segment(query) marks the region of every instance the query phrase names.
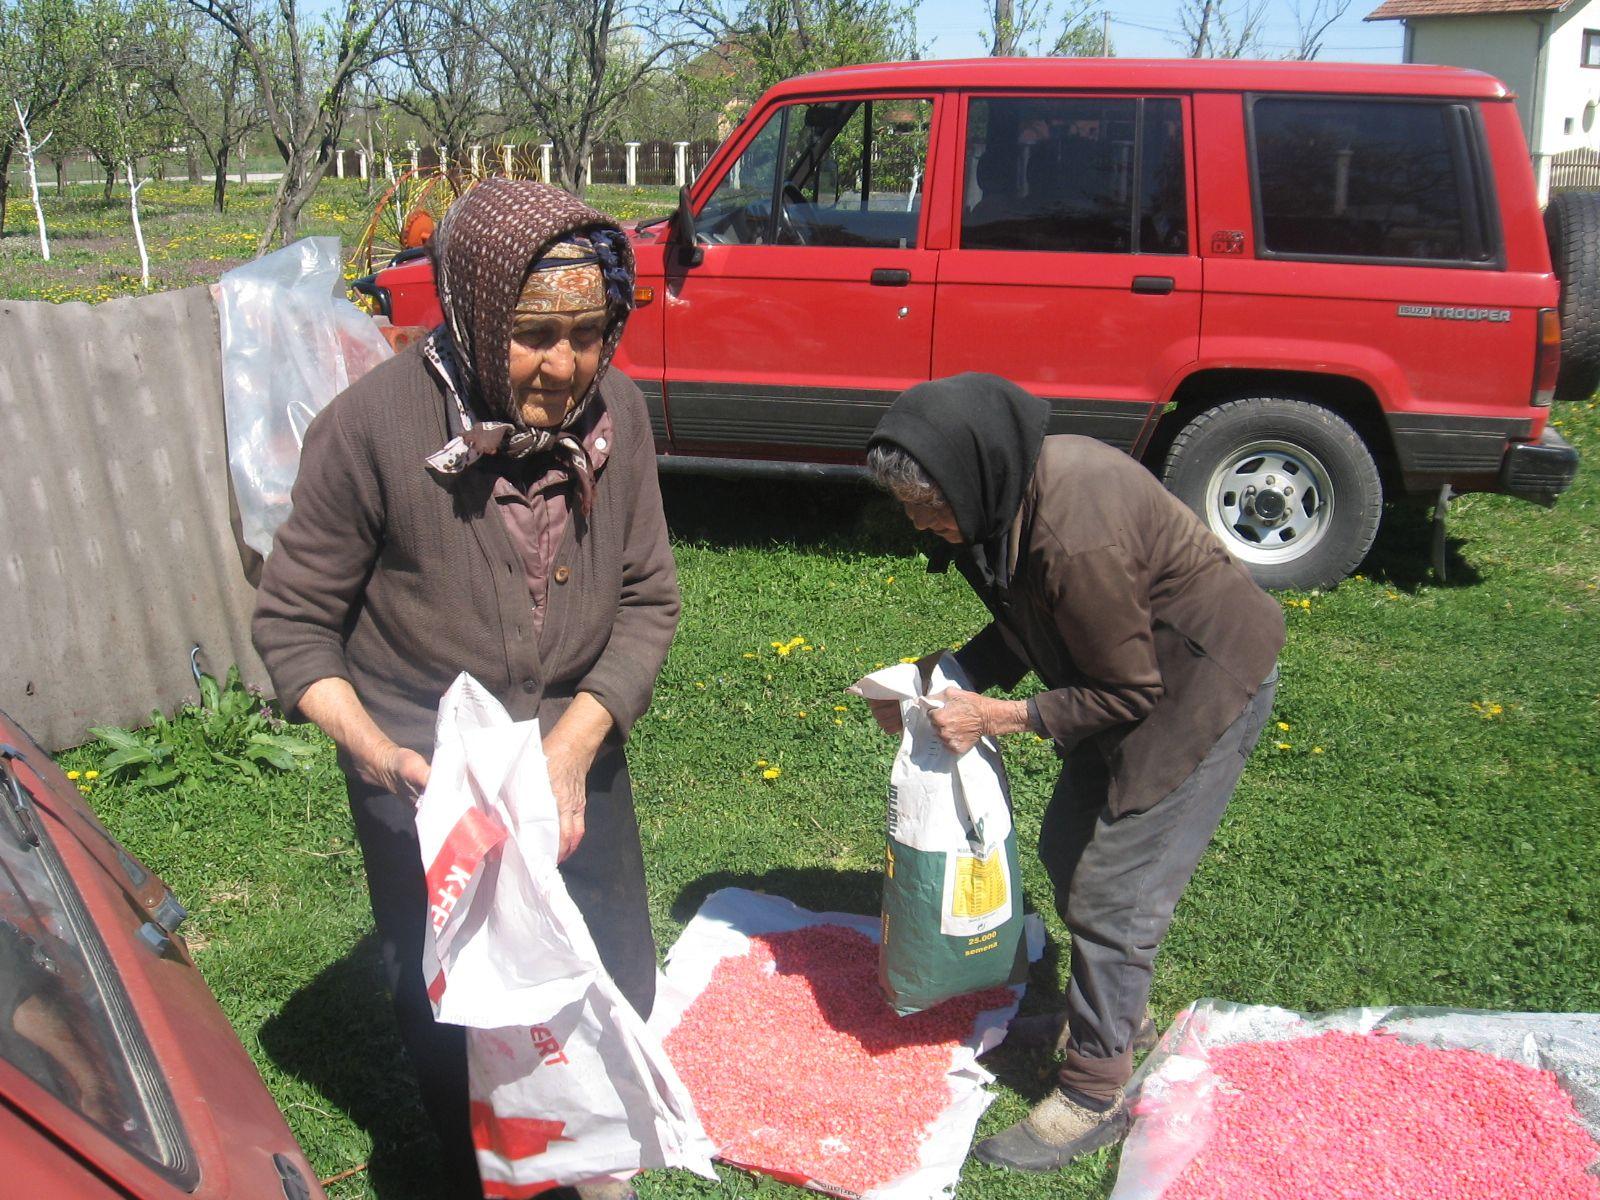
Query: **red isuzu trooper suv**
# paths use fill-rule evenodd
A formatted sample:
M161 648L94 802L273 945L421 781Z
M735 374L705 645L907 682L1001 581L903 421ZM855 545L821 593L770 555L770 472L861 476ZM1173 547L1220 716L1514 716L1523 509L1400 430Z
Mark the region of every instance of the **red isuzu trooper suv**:
M1372 544L1386 497L1497 490L1549 505L1573 481L1578 455L1547 423L1561 368L1561 317L1582 326L1596 294L1597 197L1559 194L1548 215L1569 294L1563 297L1512 95L1493 77L1446 67L1201 61L986 59L841 68L783 82L759 100L681 199L677 213L634 230L640 300L616 360L646 393L663 469L843 473L859 470L867 437L893 396L914 382L970 370L999 372L1053 403L1052 431L1090 434L1135 455L1199 513L1266 586L1329 586L1355 568ZM366 281L397 324L433 324L439 315L426 260L415 260ZM1560 390L1586 398L1600 379L1600 356L1571 354Z

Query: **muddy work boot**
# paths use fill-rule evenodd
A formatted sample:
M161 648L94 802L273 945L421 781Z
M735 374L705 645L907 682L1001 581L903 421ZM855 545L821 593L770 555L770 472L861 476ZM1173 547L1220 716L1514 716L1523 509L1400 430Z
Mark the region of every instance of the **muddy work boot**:
M1057 1086L1035 1106L1027 1117L1005 1130L977 1144L973 1153L983 1162L1022 1171L1041 1172L1056 1170L1078 1157L1117 1141L1126 1131L1129 1119L1124 1094L1120 1089L1107 1108L1102 1112L1078 1102Z
M1065 1046L1067 1019L1064 1011L1019 1017L1011 1022L1001 1045L1011 1050L1060 1052ZM1150 1051L1158 1043L1160 1035L1152 1016L1148 1010L1131 1043L1131 1049L1136 1053Z

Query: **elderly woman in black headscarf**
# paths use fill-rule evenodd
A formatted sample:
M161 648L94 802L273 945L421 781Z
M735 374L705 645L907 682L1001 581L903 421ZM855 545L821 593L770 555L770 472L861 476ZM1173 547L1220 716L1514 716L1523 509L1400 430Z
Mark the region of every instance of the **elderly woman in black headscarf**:
M607 217L547 185L491 178L453 204L430 245L445 323L425 340L368 374L335 399L308 429L290 517L278 533L259 592L253 638L286 710L320 725L337 744L364 859L383 960L402 1034L443 1147L452 1194L481 1196L470 1132L463 1030L434 1023L420 968L427 895L413 819L414 800L427 783L437 703L462 670L489 687L516 720L538 718L561 819L561 871L611 976L642 1016L653 1006L655 963L637 828L623 747L630 726L645 710L676 625L679 597L656 476L652 435L639 389L609 365L632 302L632 255L625 235ZM586 1195L626 1190L597 1183Z
M1025 1170L1051 1170L1120 1136L1126 1124L1124 1094L1135 1043L1154 1034L1145 1017L1155 955L1183 890L1209 842L1270 711L1284 629L1282 611L1189 510L1131 458L1091 438L1046 435L1047 403L992 375L967 374L910 388L886 413L870 440L868 466L916 524L956 547L956 562L994 619L956 654L976 691L949 690L931 721L949 749L962 754L981 737L1030 732L1052 740L1065 763L1043 817L1038 851L1053 883L1057 909L1071 936L1071 976L1065 1011L1013 1026L1012 1038L1055 1044L1065 1053L1055 1088L1024 1119L975 1148L984 1161ZM1045 688L1024 701L981 695L992 686L1013 689L1031 669ZM898 710L874 704L880 724L897 733Z

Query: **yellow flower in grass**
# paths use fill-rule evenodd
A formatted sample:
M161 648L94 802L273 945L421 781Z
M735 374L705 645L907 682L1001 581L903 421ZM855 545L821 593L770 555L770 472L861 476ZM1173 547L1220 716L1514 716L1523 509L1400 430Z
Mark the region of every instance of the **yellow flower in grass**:
M781 768L774 766L766 768L762 773L763 779L770 781L778 779L781 774Z
M87 780L95 780L100 776L100 772L92 769L84 773L84 778Z
M1288 723L1280 720L1276 724L1278 729L1285 732L1289 731L1291 727Z
M74 770L66 772L66 777L70 780L75 781L81 778L81 772Z
M754 765L758 767L766 767L769 765L768 760L762 759L757 759Z
M1320 755L1324 753L1323 748L1319 746L1314 746L1310 752L1314 755Z
M898 661L902 664L912 664L917 662L918 658L914 656L910 656L906 657L901 657Z
M847 712L849 710L847 705L833 705L833 711L838 712Z
M1282 742L1275 743L1276 747L1279 751L1287 751L1292 749L1292 745L1290 743Z

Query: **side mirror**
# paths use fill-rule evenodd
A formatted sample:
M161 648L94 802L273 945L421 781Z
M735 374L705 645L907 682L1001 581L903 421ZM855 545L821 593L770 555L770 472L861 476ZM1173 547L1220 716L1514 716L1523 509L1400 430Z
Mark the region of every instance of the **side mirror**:
M680 263L685 266L698 266L704 259L704 249L697 243L692 206L688 186L680 188L678 206L674 216L672 241L678 247Z

